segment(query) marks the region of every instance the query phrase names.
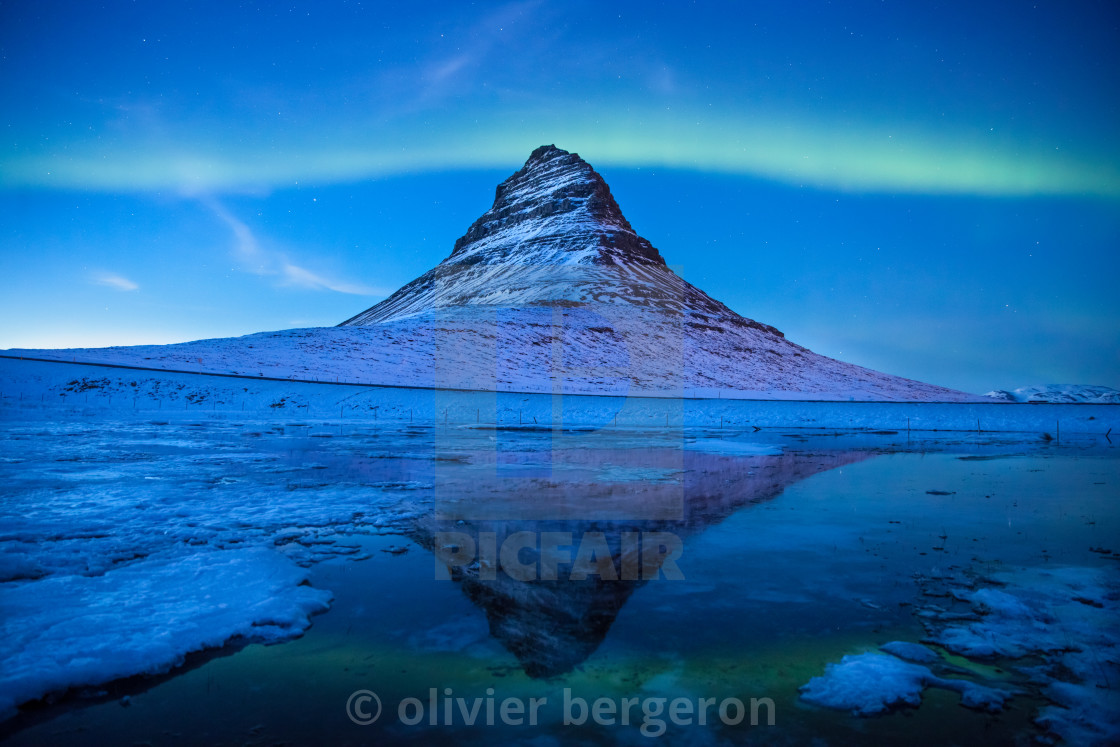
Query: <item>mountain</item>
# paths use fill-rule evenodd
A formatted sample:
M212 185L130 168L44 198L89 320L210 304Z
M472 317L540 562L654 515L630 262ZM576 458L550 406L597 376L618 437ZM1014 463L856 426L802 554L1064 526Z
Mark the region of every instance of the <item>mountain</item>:
M549 145L535 149L524 166L497 187L494 203L455 244L449 257L381 302L333 328L297 329L173 345L51 351L8 351L22 355L214 373L513 392L835 400L975 401L982 398L826 358L788 340L777 329L738 314L673 273L658 250L630 226L602 177L580 156Z
M449 257L378 304L344 322L341 326L389 325L426 326L437 331L452 361L448 372L459 374L470 356L461 355L463 347L477 351L493 369L496 385L510 385L525 370L546 371L562 391L605 390L657 393L676 392L713 395L723 391L747 392L762 397L792 398L957 401L976 399L971 395L885 374L821 356L790 341L774 327L740 315L676 275L649 241L637 234L622 212L603 178L579 156L550 145L536 149L522 168L497 187L493 206L457 241Z
M1047 386L1023 387L1012 390L999 390L988 392L984 396L999 401L1014 402L1120 404L1120 390L1104 386L1088 385L1045 385Z
M579 156L549 145L535 149L523 168L497 187L494 203L455 244L450 256L430 271L406 285L380 303L348 320L342 325L365 325L387 322L436 309L487 305L511 307L560 305L567 308L638 307L667 314L760 329L781 337L777 330L743 318L675 275L651 243L637 234L622 213L603 178Z

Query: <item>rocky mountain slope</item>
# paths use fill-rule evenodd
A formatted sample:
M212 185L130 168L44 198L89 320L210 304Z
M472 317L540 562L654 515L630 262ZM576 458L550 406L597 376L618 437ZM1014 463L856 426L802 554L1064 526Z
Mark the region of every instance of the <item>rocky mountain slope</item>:
M544 374L561 391L597 389L708 394L731 390L766 396L836 399L928 399L950 401L974 398L962 393L880 373L817 355L787 340L776 328L741 316L673 273L657 249L633 230L601 176L579 156L549 145L535 149L524 166L497 188L493 206L473 224L442 263L343 325L432 329L448 372L461 375L476 351L497 385L510 384L529 370Z

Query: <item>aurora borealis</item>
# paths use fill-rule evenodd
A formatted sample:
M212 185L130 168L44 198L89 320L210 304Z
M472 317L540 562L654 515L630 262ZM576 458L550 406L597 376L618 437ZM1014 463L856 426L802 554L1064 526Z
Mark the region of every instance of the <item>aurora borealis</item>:
M1120 123L1118 14L1110 3L804 3L506 3L395 5L372 3L107 3L0 2L2 144L0 167L0 268L4 275L2 348L168 342L339 322L445 258L454 241L489 204L494 188L544 142L578 152L605 176L630 221L688 279L746 316L764 321L818 352L894 373L976 392L1044 382L1120 385L1120 303L1113 287L1120 241Z

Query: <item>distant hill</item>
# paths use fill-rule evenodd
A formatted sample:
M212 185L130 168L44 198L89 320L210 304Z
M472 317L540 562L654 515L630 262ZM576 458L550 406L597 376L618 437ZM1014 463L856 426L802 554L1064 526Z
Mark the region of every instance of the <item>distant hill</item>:
M985 396L999 401L1020 402L1075 403L1120 404L1120 390L1104 386L1084 385L1045 385L1047 386L1023 387L1012 390L999 390L988 392Z

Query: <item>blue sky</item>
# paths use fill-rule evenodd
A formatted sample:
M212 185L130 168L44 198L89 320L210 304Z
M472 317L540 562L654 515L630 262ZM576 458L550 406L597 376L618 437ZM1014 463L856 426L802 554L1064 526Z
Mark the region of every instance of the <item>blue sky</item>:
M1110 3L803 3L514 3L108 3L0 2L0 273L0 347L51 347L167 342L341 322L434 265L492 200L494 187L542 143L577 151L604 174L628 218L683 276L745 315L764 321L818 352L883 370L971 391L1055 382L1120 385L1120 295L1115 292L1120 242L1120 66L1118 13Z

